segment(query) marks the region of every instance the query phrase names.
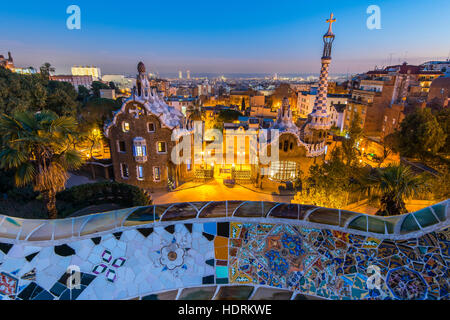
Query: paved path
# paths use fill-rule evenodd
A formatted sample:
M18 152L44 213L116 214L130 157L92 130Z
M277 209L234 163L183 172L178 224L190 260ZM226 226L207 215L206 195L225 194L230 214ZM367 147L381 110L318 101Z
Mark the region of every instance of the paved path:
M69 178L66 183L65 187L67 188L71 188L71 187L80 185L84 184L93 183L101 181L102 180L92 180L85 176L73 174L74 173L69 173Z
M262 201L287 202L291 202L293 196L281 196L264 193L259 193L237 185L231 188L224 186L221 180L215 180L197 187L189 188L184 187L184 188L178 191L168 192L158 192L152 193L152 198L155 204L173 203L180 202L207 201L241 200Z

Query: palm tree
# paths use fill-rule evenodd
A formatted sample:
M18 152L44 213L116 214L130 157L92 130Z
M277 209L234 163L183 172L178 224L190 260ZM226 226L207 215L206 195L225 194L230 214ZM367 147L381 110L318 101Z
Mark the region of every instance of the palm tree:
M413 173L410 167L399 165L390 165L384 168L377 168L371 174L360 180L361 189L369 192L370 198L378 197L380 201L380 208L377 213L377 215L388 216L402 214L407 212L405 204L405 200L419 195L419 193L427 188L424 177Z
M50 77L52 73L56 70L50 63L46 62L40 67L40 71L43 78L47 80L49 80Z
M56 193L63 190L68 177L67 171L71 169L78 169L82 164L81 154L73 148L73 139L78 125L73 117L58 117L53 111L43 111L36 113L26 111L10 116L4 114L0 116L0 134L1 138L0 161L0 168L8 170L15 170L14 180L17 186L33 185L34 190L40 192L50 218L54 220L57 216L56 201Z

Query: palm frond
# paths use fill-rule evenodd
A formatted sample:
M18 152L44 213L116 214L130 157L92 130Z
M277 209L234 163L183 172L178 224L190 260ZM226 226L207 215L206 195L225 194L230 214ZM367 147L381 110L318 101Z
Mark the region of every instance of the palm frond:
M33 165L29 162L25 162L20 165L17 169L15 173L14 180L15 178L15 184L19 187L21 187L29 184L33 182L35 178L36 174L36 171Z
M58 163L66 170L74 170L78 169L83 165L84 161L82 156L80 152L74 149L69 149L61 153L57 159Z
M72 117L60 117L51 121L50 128L51 131L66 134L75 131L76 131L78 124L74 118Z
M0 152L0 168L8 170L18 168L24 163L28 162L29 160L27 154L16 149L5 146Z

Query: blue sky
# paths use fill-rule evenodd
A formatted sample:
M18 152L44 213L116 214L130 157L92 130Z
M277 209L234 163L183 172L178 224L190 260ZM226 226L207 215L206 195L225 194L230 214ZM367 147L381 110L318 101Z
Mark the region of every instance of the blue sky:
M12 51L17 66L38 66L47 61L56 66L58 73L67 73L74 64L100 65L103 73L134 73L137 61L144 61L148 69L162 73L190 69L191 73L202 72L232 73L273 72L284 73L319 72L322 47L322 36L327 30L326 19L332 11L338 21L332 26L336 35L331 72L337 73L356 72L387 64L392 53L392 63L406 60L411 63L419 63L424 60L448 58L450 50L450 0L411 1L403 0L306 1L302 0L254 1L237 0L217 1L156 1L150 0L140 3L136 1L33 1L23 0L4 3L0 12L0 54L6 55L8 50ZM66 25L66 7L76 3L81 9L81 30L67 30ZM374 4L381 8L381 30L370 30L366 27L367 7Z

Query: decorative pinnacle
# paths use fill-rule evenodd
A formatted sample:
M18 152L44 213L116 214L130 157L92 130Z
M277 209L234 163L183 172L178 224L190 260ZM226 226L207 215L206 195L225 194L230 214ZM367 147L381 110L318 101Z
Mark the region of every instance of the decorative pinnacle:
M335 21L336 23L336 19L334 19L334 17L333 13L331 13L330 18L331 19L327 19L326 22L327 23L329 23L329 27L328 32L330 34L332 34L332 25Z

